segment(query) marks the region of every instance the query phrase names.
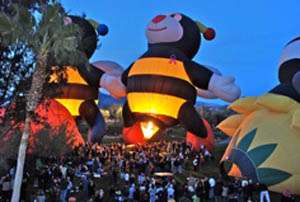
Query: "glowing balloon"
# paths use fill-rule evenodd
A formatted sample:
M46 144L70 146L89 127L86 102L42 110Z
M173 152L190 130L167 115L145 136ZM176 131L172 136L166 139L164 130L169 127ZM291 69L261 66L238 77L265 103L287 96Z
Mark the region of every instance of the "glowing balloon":
M77 146L85 143L82 137L77 128L76 123L72 116L65 107L53 99L46 99L39 104L35 111L37 114L40 122L35 121L31 121L30 126L31 130L31 134L29 138L29 144L28 153L37 153L36 148L40 143L39 141L44 138L37 135L47 135L47 144L44 143L43 144L46 149L48 143L49 145L54 144L58 144L62 147L68 148L69 150L65 150L66 152ZM23 130L24 123L19 123L11 122L12 128L5 133L0 140L0 153L4 152L8 149L9 145L6 143L17 140L13 136L17 135L16 130ZM46 124L50 127L46 129L46 133L39 133L45 130ZM61 137L63 135L66 137Z
M149 141L156 131L162 131L167 128L176 125L180 123L186 130L200 137L207 137L207 131L201 117L195 110L194 105L196 101L197 93L197 89L201 89L198 93L201 95L212 98L218 97L228 101L232 101L238 98L240 94L240 90L234 83L234 78L223 76L216 70L212 70L192 60L199 49L201 41L201 35L208 40L212 40L215 36L215 32L201 23L193 20L184 14L178 13L167 15L158 15L150 21L147 27L146 34L148 42L148 50L127 69L122 75L122 82L126 86L127 98L127 103L124 104L123 111L124 124L126 128L132 127L137 122L146 122L145 125L141 124L144 135Z
M203 119L203 121L207 130L207 134L208 134L206 138L200 138L197 136L189 132L187 132L186 137L186 143L192 145L192 149L196 151L200 151L202 145L203 145L210 151L212 151L214 147L214 134L212 129L210 125L207 121L208 120Z
M123 135L123 141L127 144L132 144L136 145L137 144L144 144L146 143L146 139L145 139L141 129L139 121L132 126L133 127L128 128L124 128L122 133Z
M67 67L63 73L65 78L66 83L53 85L52 92L56 92L54 94L55 99L61 104L75 117L80 116L86 120L90 127L88 137L89 142L100 142L104 134L105 128L105 123L102 115L95 101L98 101L98 95L99 91L97 87L94 87L88 84L86 80L82 78L79 71L74 67ZM56 73L51 76L50 82L56 83L58 76Z
M145 139L150 139L159 131L159 127L155 125L152 121L148 121L146 122L141 122L140 125L142 132L143 135Z

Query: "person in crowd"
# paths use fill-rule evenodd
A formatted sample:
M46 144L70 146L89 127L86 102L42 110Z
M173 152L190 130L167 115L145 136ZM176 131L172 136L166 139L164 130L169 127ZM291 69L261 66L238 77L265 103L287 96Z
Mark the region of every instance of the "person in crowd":
M218 179L214 188L214 196L215 202L222 202L222 190L223 184L221 180L222 179Z
M225 182L224 184L223 182L222 188L222 192L221 197L222 195L222 200L223 202L227 202L228 200L229 187L227 182Z
M295 197L292 193L292 192L287 189L283 191L281 195L281 202L294 202L296 201Z
M169 184L167 187L167 196L168 200L170 200L174 199L175 195L175 191L173 185L174 184Z
M91 199L93 195L94 197L95 194L95 184L93 180L91 178L88 183L88 198Z
M210 177L208 181L209 183L209 199L213 201L214 201L215 197L215 191L216 181L212 176L211 179Z
M136 192L135 185L136 184L132 183L129 189L128 193L128 197L129 201L133 201L134 200L135 192Z
M148 192L149 194L149 202L155 202L156 198L156 188L154 184L150 184Z
M104 202L104 191L105 190L101 189L95 192L95 194L94 201L97 202Z
M257 185L259 190L260 202L266 202L264 201L269 202L272 200L270 200L270 196L268 188L265 184L259 184Z
M125 201L125 199L121 191L119 190L117 190L114 195L114 198L116 202L121 202Z
M195 193L192 197L192 202L200 202L200 197Z
M198 155L196 156L195 157L192 162L193 166L193 170L196 172L197 172L199 163L199 159Z
M8 201L10 201L11 196L12 192L12 188L11 177L8 173L6 176L2 177L1 182L2 180L2 197L5 202Z
M76 197L72 196L68 198L68 202L77 202L77 201Z
M37 196L37 202L46 202L46 198L45 194L43 190L39 190Z

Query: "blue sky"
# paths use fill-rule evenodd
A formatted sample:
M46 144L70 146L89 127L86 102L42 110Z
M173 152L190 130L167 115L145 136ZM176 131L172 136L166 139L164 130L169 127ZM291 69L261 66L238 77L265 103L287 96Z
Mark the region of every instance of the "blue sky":
M299 14L300 0L215 0L211 1L197 0L129 0L125 1L121 0L62 0L61 2L70 13L80 15L85 13L88 18L92 18L109 26L110 30L109 34L102 39L102 45L93 56L91 61L102 60L112 60L117 62L126 68L132 62L146 50L146 40L144 32L145 27L149 20L158 14L177 12L181 12L214 28L217 32L217 36L215 40L210 42L203 40L200 50L194 59L197 63L206 64L218 68L222 73L235 76L237 84L241 87L243 96L250 96L259 95L268 91L278 83L278 68L277 64L282 47L290 40L300 34L300 19ZM210 101L216 103L224 103L218 100Z

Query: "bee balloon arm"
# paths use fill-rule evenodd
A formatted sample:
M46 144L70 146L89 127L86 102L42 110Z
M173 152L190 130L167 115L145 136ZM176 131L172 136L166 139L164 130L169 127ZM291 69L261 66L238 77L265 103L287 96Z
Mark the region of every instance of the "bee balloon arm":
M102 70L94 67L93 64L90 64L86 65L82 65L78 66L78 69L79 73L82 77L90 86L98 88L100 78L101 78L104 73Z
M110 61L98 61L91 64L87 66L82 66L78 68L81 75L88 83L91 86L96 88L100 88L101 87L108 91L112 96L118 99L125 96L126 95L125 88L121 81L121 75L123 71L123 68L118 64L114 62Z
M217 97L214 93L208 90L204 90L199 88L196 88L197 94L197 96L208 99L216 99Z
M127 85L127 81L129 72L133 64L133 63L122 73L121 78L122 82L126 87Z
M201 88L196 88L197 92L197 96L208 99L215 99L219 98L211 91L209 90L199 89ZM203 65L210 70L215 74L222 75L220 71L216 68L212 67L213 66Z
M202 65L192 61L187 64L186 63L187 71L193 84L197 87L197 94L202 97L207 98L219 98L227 102L231 102L239 98L241 93L240 89L235 83L235 78L230 76L223 76L217 69Z
M111 75L118 76L120 76L123 72L124 70L122 66L115 62L106 60L104 61L97 61L92 63L93 66L98 69L102 71Z
M235 78L231 76L225 76L219 75L214 73L211 78L209 82L208 90L210 91L219 98L223 100L228 102L232 102L239 98L241 94L241 90L240 89L235 83Z
M211 70L204 66L193 61L188 61L183 65L185 65L187 73L193 84L194 85L198 88L205 90L207 90L210 79L212 77L213 73Z

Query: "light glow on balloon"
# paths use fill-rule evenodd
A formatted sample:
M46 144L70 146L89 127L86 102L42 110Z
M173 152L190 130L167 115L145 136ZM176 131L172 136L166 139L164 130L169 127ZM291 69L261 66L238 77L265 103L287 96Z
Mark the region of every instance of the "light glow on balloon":
M153 136L154 135L158 132L159 129L160 128L151 121L147 121L149 122L141 122L140 126L141 125L142 132L145 139L151 139Z

